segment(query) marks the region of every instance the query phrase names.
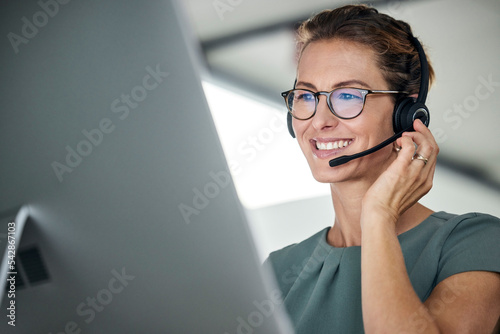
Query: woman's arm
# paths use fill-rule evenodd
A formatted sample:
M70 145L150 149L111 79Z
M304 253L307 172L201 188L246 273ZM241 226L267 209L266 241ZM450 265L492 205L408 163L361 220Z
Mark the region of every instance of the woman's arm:
M395 230L381 224L374 226L385 218L371 215L369 226L364 227L362 241L362 298L363 316L366 333L492 333L499 319L500 311L500 274L491 272L472 271L453 275L439 283L426 301L422 303L411 285Z
M402 214L431 189L438 148L430 131L419 121L414 121L415 132L408 133L397 142L402 148L393 164L378 179L364 197L361 218L362 236L361 259L363 319L366 333L491 333L500 316L500 274L476 271L452 275L438 284L426 302L422 303L415 292L408 276L402 252L396 232L397 223ZM413 141L418 144L418 153L429 159L427 165L421 161L411 161L414 151Z
M499 320L500 310L500 273L481 271L472 271L458 274L449 277L438 284L424 304L434 318L436 323L443 333L492 333ZM425 326L423 322L421 326Z
M413 288L407 273L401 248L394 228L387 223L388 217L372 214L361 219L369 219L362 231L361 265L362 301L363 322L366 334L379 333L440 333L438 325L431 316L429 310L420 300ZM425 331L418 331L424 326L417 320L424 319L425 323Z

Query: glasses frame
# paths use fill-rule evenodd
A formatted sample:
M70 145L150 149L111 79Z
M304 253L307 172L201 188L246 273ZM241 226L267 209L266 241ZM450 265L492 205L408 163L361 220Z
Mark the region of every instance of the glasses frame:
M358 117L362 112L364 108L366 97L371 94L404 94L408 95L409 93L405 91L383 90L373 90L351 87L338 87L329 92L323 91L314 92L308 89L301 89L295 88L281 93L281 94L285 101L288 111L294 119L303 120L307 120L312 118L316 113L319 102L319 96L323 95L327 97L326 101L329 108L332 113L337 117L341 119L352 119ZM347 89L353 89L359 91L362 95L363 99L363 103L360 111L357 115L350 117L343 117L338 115L335 111L331 103L331 94L336 91L340 89ZM288 103L288 95L294 91L300 91L306 91L312 93L315 98L315 105L314 112L309 117L305 118L299 118L294 115Z

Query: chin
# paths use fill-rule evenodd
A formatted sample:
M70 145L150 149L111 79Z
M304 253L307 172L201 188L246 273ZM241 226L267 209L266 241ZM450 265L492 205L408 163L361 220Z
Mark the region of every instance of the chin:
M331 167L328 165L328 161L326 161L326 166L310 166L312 174L315 180L321 183L333 183L345 181L352 176L352 172L351 168L347 168ZM346 165L342 167L347 167Z
M336 183L363 178L373 178L373 177L381 174L389 165L393 160L388 156L384 155L383 151L359 159L355 159L345 164L334 167L329 167L329 160L319 160L313 159L308 163L315 180L321 183Z

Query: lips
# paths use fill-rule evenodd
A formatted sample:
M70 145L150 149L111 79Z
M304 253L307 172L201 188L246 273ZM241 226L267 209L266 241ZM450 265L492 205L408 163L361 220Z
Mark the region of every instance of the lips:
M325 158L337 155L343 151L354 141L350 138L341 138L343 139L337 138L315 138L310 140L312 147L314 155L319 158Z

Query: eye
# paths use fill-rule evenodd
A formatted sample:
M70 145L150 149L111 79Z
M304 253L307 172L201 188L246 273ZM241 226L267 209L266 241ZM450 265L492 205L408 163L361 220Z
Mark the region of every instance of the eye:
M337 99L348 101L354 101L361 100L362 98L361 96L352 94L350 93L340 93L339 95L338 93Z
M296 99L305 102L310 102L315 100L314 95L308 92L297 92L296 97Z

